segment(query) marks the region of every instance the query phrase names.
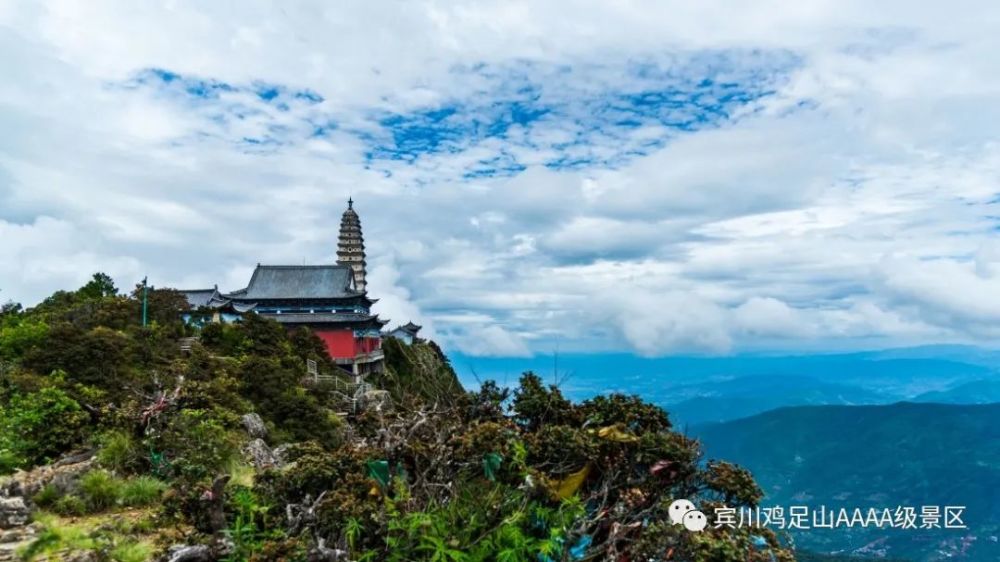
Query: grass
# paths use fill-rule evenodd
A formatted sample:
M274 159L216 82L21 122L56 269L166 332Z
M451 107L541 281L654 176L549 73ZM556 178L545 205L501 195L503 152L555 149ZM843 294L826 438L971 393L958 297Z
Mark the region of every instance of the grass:
M97 460L99 465L110 470L123 471L133 468L139 457L138 448L132 436L122 431L109 431L99 436L97 441L100 446L97 455Z
M154 549L150 543L140 541L138 542L128 542L120 544L112 549L110 553L111 559L117 562L144 562L153 558Z
M109 472L102 470L93 470L83 475L79 482L80 492L90 511L102 511L116 505L121 497L124 489L124 481L115 477Z
M248 488L252 488L254 483L255 473L254 467L241 461L233 461L229 463L228 470L230 477L230 483L233 484L243 486Z
M63 550L93 550L96 546L96 542L90 537L86 528L78 525L61 525L57 519L51 516L39 515L36 521L42 525L42 530L36 539L18 552L19 559L29 562L43 555Z
M35 519L42 527L36 539L17 552L19 559L25 562L37 560L62 559L69 553L85 551L99 551L106 554L99 559L114 562L145 562L154 558L156 537L150 534L159 531L155 525L149 526L149 511L132 511L123 519L118 518L110 519L105 515L83 517L69 521L50 514L40 513Z
M71 487L68 493L50 484L41 489L33 498L36 504L63 516L77 516L101 512L118 507L134 508L147 506L156 502L168 488L167 483L146 475L126 479L118 477L105 470L93 470L83 475L75 487Z
M159 499L163 492L168 488L167 484L155 478L148 476L140 476L125 481L121 487L119 493L119 500L122 505L130 507L140 507L152 504Z

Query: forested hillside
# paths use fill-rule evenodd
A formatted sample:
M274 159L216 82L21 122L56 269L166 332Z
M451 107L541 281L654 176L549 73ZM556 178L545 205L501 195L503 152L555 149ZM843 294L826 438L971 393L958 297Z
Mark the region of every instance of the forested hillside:
M279 324L250 315L237 324L190 328L178 319L187 302L174 290L150 289L145 327L139 289L121 296L109 278L98 274L82 289L57 293L29 311L12 304L3 308L0 324L0 471L11 475L0 486L0 557L130 562L158 558L175 562L211 560L408 561L704 560L775 561L794 559L771 532L742 529L692 531L671 523L666 513L673 499L688 498L710 516L715 505L755 505L762 493L747 472L726 462L699 463L699 444L673 431L665 412L634 397L611 395L573 404L535 375L526 374L512 391L487 382L475 394L463 391L442 352L432 343L386 342L387 373L369 381L387 392L370 391L359 397L327 359L321 342L307 331L287 332ZM316 360L320 376L307 376L306 361Z
M919 512L922 506L963 506L966 529L888 529L860 528L822 529L795 534L798 545L829 552L855 552L922 561L953 559L993 562L1000 551L1000 438L1000 404L962 405L900 403L881 406L824 406L785 408L730 422L703 426L692 431L704 442L709 456L734 460L749 468L765 490L764 505L801 505L857 508L911 506Z

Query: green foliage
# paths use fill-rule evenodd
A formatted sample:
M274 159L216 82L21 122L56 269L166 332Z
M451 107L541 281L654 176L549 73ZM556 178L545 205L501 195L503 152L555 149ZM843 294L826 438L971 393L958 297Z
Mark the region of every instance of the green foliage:
M34 309L0 313L0 359L6 360L0 396L0 465L10 469L46 461L85 441L97 446L97 467L73 482L60 481L40 489L33 500L47 510L69 516L102 513L102 523L90 529L60 527L49 520L28 557L87 546L102 559L131 562L152 557L151 543L134 536L137 531L175 524L195 541L218 544L208 536L223 533L232 546L227 560L306 560L318 536L358 561L566 561L574 544L591 544L586 559L662 560L665 556L688 560L787 562L791 555L767 532L768 552L755 550L747 532L721 529L694 534L665 523L670 500L688 496L706 510L715 502L753 505L761 493L747 471L721 461L702 464L699 443L673 431L665 411L636 397L612 394L573 404L556 387L527 372L513 393L487 380L476 393L464 393L446 357L433 342L385 341L386 371L368 379L394 396L393 409L338 419L331 389L303 385L306 360L316 360L322 374L338 373L318 337L302 329L289 334L281 324L251 314L238 324L186 327L178 319L187 302L174 290L149 288L150 325L139 327L141 290L120 296L109 277L98 275L77 292L58 292ZM252 410L263 417L271 446L288 443L284 465L255 473L239 452L248 439L238 417ZM156 505L155 515L134 524L121 523L121 509ZM202 344L181 356L176 337L199 332Z
M513 403L514 419L528 431L534 431L546 424L567 424L578 425L581 421L569 402L555 385L544 386L540 377L530 372L522 374L519 387L515 390Z
M57 370L66 372L70 381L115 390L120 390L122 381L129 380L135 357L135 343L125 333L101 326L88 330L82 329L68 322L61 322L51 326L43 342L25 353L23 361L25 366L41 374L48 374Z
M193 482L208 479L224 472L232 461L239 453L239 443L237 435L219 417L208 410L186 410L181 410L170 417L162 431L148 441L155 451L162 452L168 461L175 476Z
M39 559L48 560L75 559L79 557L104 562L143 562L153 559L154 549L150 543L123 536L121 530L109 525L103 525L93 529L83 525L64 524L50 516L42 516L39 521L42 530L32 542L18 553L21 560L27 562Z
M99 446L97 454L97 461L99 465L107 469L119 472L129 472L138 469L142 464L143 456L138 444L129 432L121 430L110 430L97 437L96 441Z
M61 515L74 516L101 512L120 507L138 508L154 504L168 488L167 483L146 475L124 479L104 470L91 470L80 477L78 481L68 485L67 491L52 483L47 484L33 496L34 503Z
M50 507L56 503L63 495L60 489L52 483L49 483L44 486L32 497L32 501L37 505L44 508Z
M168 488L168 484L151 476L142 475L131 479L126 480L120 490L119 502L123 505L129 507L140 507L150 505L157 501Z
M84 499L76 495L67 494L61 497L53 503L52 508L55 513L66 516L79 516L88 513L88 505Z
M7 470L46 461L73 447L82 440L89 416L78 403L61 390L54 388L44 388L37 392L26 394L15 394L0 412L0 447L8 464Z
M240 372L241 394L252 402L262 416L273 421L277 431L276 441L293 441L316 440L330 448L340 443L339 421L331 412L320 405L315 396L308 393L300 384L304 371L304 363L299 363L303 368L297 371L285 361L250 356L242 365Z
M82 475L79 484L80 493L86 504L89 512L103 511L116 505L122 494L123 482L105 470L94 470Z
M44 321L38 320L19 322L0 323L0 359L12 360L21 357L29 350L42 344L47 338L49 331L49 327Z
M267 506L262 505L252 490L242 487L238 487L227 496L229 510L234 515L225 533L232 543L233 547L232 551L224 560L230 562L240 562L250 560L263 547L266 538L275 536L275 532L267 530L269 526Z
M91 280L85 285L78 290L77 295L86 299L99 299L103 297L108 297L116 295L118 291L114 284L113 278L104 273L99 272L94 274Z
M150 544L142 542L126 542L113 547L109 554L110 558L116 562L146 562L152 559L154 553L154 549Z
M429 402L450 403L457 401L464 396L464 391L451 365L436 346L432 343L416 343L409 345L394 338L384 338L382 345L385 361L385 373L372 375L369 380L381 389L387 390L396 402L416 398Z

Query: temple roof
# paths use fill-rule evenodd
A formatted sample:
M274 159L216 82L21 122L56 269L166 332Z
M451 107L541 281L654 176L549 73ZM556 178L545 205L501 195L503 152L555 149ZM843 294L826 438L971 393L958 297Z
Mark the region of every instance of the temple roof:
M219 294L217 288L209 288L211 289L178 290L186 299L191 308L198 308L206 306Z
M279 314L271 313L262 313L260 314L284 324L316 324L339 323L363 323L370 322L380 326L385 324L389 321L379 319L377 315L358 313L283 313Z
M186 299L189 305L192 309L196 309L204 307L213 308L219 308L229 303L229 300L220 294L216 286L209 289L181 290L179 291Z
M423 327L413 323L410 320L407 324L399 326L396 330L402 330L410 333L415 334Z
M364 293L354 290L352 283L352 270L346 265L298 265L279 266L258 264L247 287L224 296L246 300L285 299L333 299L360 296Z

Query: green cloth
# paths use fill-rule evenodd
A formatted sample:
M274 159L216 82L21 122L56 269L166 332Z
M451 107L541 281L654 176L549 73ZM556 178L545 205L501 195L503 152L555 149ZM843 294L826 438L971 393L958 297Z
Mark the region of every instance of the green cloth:
M390 481L389 462L385 460L377 460L375 461L368 461L366 464L367 476L368 476L376 481L381 488L388 488Z
M500 454L494 452L492 453L487 453L482 459L484 473L487 479L495 482L498 471L499 472L503 458Z

